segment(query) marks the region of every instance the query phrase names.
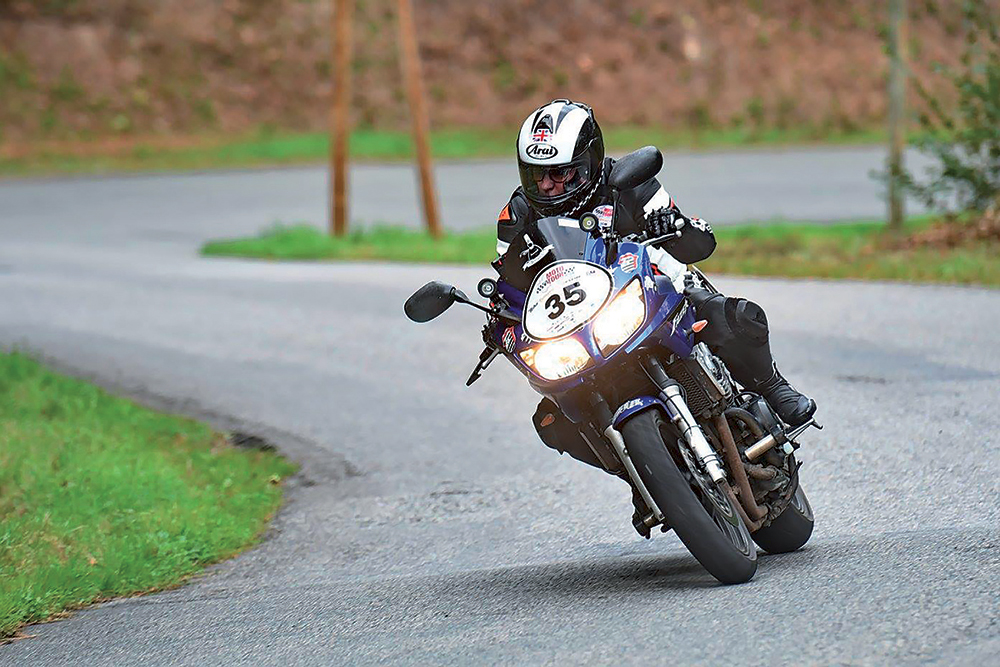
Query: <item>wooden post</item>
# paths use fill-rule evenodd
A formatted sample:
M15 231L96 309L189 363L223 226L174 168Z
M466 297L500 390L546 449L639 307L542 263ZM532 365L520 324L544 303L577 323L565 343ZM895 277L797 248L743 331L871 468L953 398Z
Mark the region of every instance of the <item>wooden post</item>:
M401 64L412 121L412 132L420 176L425 223L432 236L439 237L441 233L434 179L431 164L429 141L429 125L424 95L417 39L415 31L411 0L398 0L398 14L401 48Z
M329 230L332 235L343 236L348 228L347 175L348 163L348 142L350 130L350 85L352 0L333 0L332 29L333 97L331 117L330 188L330 211Z
M906 0L889 0L890 46L889 106L888 113L890 139L889 154L889 210L888 229L893 232L901 232L903 227L904 209L904 198L901 186L901 177L903 173L903 152L905 144L905 118L906 74Z

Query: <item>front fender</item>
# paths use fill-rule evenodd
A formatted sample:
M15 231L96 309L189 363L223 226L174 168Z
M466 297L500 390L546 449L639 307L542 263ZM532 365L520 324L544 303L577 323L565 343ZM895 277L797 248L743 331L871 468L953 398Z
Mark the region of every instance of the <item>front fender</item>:
M653 407L660 407L668 416L670 413L665 404L658 398L647 396L641 396L630 400L621 405L615 413L612 420L612 424L617 431L621 423L630 417L640 412Z

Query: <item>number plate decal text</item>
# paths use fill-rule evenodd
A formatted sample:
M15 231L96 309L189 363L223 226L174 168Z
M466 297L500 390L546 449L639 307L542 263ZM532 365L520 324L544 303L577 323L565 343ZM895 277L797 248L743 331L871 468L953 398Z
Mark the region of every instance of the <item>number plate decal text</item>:
M580 261L560 261L549 266L537 275L528 292L524 312L524 329L533 339L548 340L571 333L582 326L596 315L604 305L611 294L613 283L610 272L598 265Z

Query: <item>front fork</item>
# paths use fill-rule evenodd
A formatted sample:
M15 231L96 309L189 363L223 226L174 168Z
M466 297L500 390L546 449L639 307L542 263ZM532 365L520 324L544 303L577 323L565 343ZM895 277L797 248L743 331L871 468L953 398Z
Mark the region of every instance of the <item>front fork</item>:
M727 475L717 453L708 441L685 401L680 385L668 376L656 357L645 357L642 364L650 378L660 390L660 397L668 408L670 418L680 429L683 437L714 483L718 484L726 481Z
M668 376L657 359L649 357L643 361L643 366L649 376L660 390L659 397L667 409L670 418L677 426L687 444L712 481L718 484L727 481L726 472L718 455L708 441L685 401L679 384ZM612 412L605 399L595 391L591 398L591 403L603 433L619 458L635 488L652 513L643 519L648 528L663 523L664 516L637 471L628 451L622 435L615 427Z
M595 391L591 397L591 402L599 424L602 428L603 435L607 438L626 471L635 488L652 513L646 517L639 517L649 528L664 522L664 516L639 475L627 450L623 436L615 427L611 410L603 396Z

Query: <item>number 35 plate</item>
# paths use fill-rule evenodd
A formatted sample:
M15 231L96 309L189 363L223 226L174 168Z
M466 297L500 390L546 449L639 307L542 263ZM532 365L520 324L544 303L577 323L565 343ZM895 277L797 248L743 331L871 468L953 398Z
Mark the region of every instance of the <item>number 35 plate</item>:
M569 334L581 327L598 313L607 301L612 291L613 280L609 271L599 265L587 262L567 260L554 263L538 274L529 289L524 311L523 327L528 336L537 340L548 340Z

